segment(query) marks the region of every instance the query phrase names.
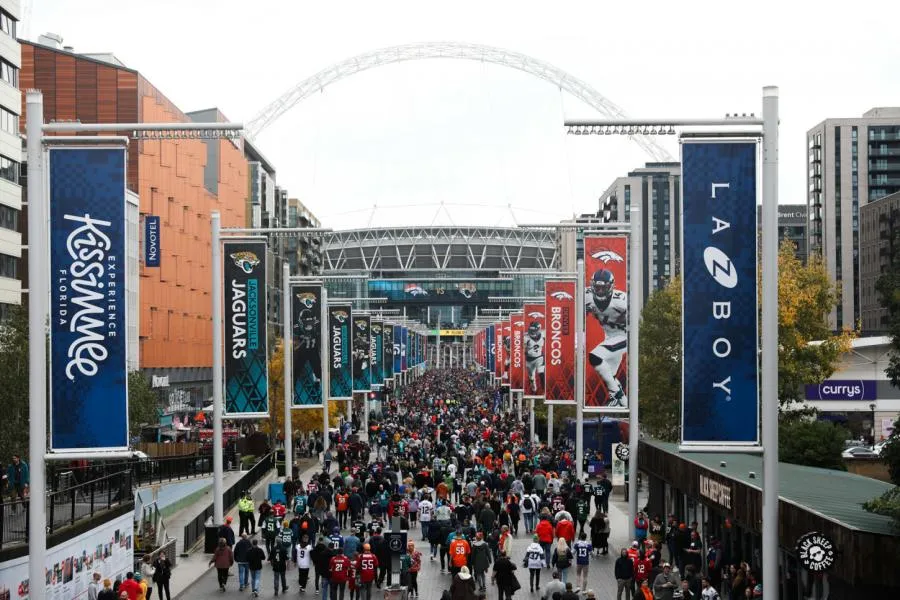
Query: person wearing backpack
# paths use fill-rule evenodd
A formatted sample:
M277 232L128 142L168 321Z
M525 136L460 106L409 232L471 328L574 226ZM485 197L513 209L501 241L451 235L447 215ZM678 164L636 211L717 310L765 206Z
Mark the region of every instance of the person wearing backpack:
M520 504L521 508L521 512L524 519L525 529L525 534L531 534L534 529L535 523L534 519L535 515L535 502L530 494L526 494L523 498Z
M551 564L560 572L560 579L563 583L567 583L567 572L572 563L573 555L565 538L561 537L557 540L557 544L553 551Z

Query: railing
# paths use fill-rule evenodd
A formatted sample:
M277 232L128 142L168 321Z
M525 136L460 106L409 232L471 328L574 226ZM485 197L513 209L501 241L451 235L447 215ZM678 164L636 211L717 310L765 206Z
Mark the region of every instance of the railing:
M226 511L236 504L243 492L251 487L257 482L270 470L274 467L274 453L265 456L252 467L245 474L223 493L223 505ZM188 552L205 534L206 523L212 519L214 510L212 502L196 517L184 527L184 552Z
M124 503L133 503L133 478L130 470L124 470L83 483L69 486L47 494L46 514L47 518L47 535ZM24 543L28 542L29 508L27 499L0 504L0 548L9 544Z

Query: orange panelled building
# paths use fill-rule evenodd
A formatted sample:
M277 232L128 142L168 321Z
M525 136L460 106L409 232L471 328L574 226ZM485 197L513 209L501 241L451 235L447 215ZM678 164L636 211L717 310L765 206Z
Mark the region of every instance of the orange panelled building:
M222 213L222 227L244 227L248 192L248 164L236 143L229 140L131 140L128 156L128 188L139 195L141 216L160 216L161 267L146 268L141 257L139 300L140 367L148 374L168 379L166 384L199 395L205 403L211 383L212 347L211 308L211 242L210 217L213 210ZM223 121L227 120L215 109L190 114L184 113L138 72L125 67L110 55L83 55L22 41L21 89L35 88L43 91L45 120L75 120L104 123ZM143 224L140 229L140 256L143 257Z

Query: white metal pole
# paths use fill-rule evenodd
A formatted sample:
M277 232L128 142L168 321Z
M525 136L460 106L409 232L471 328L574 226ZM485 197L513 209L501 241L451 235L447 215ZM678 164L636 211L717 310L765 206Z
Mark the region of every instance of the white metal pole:
M535 416L534 414L535 402L532 397L529 402L530 415L529 416L529 444L534 444L535 432Z
M554 408L552 404L547 405L547 443L548 447L553 448L553 416Z
M45 461L47 433L46 411L47 407L46 326L49 309L49 253L47 240L48 204L44 196L44 177L42 137L43 113L43 99L41 91L29 90L26 94L27 113L26 128L27 177L28 229L28 258L30 262L28 286L29 366L29 454L27 458L30 470L28 508L29 514L28 535L30 594L33 599L42 600L46 597L45 574L46 536L46 488Z
M516 392L517 400L517 416L518 422L522 422L523 410L523 392Z
M321 354L320 358L322 367L322 374L321 378L322 390L321 394L323 405L323 460L325 451L329 446L329 435L328 433L330 420L329 415L330 391L330 361L328 349L329 339L329 328L328 295L327 291L323 286L321 300L321 339L320 348Z
M212 301L213 389L213 517L215 525L224 523L223 444L223 428L222 424L224 403L223 374L222 289L223 272L220 237L221 233L221 218L219 212L211 212L211 236L212 256L211 260L212 282L211 297Z
M584 368L585 352L584 343L585 333L585 293L576 293L576 319L575 323L576 339L575 366L576 415L575 460L576 464L575 471L579 480L583 478L583 467L584 445L583 437L584 421L585 383L585 372ZM583 259L578 259L576 269L577 274L576 291L581 290L585 280L585 267Z
M292 477L293 456L292 413L291 415L293 390L292 371L292 353L293 355L291 302L290 285L290 267L286 261L283 265L282 281L283 285L282 307L283 331L283 380L284 402L284 440L285 462L285 477Z
M762 517L763 543L762 564L767 600L778 600L780 592L778 584L779 546L778 530L779 516L779 489L778 374L778 146L779 91L776 86L763 87L763 162L762 185L762 288L761 401L763 460L763 498Z
M630 212L631 230L628 286L629 294L629 308L628 331L629 335L628 358L628 377L627 394L629 405L629 456L628 465L629 523L633 523L638 509L637 485L638 475L639 404L639 331L642 300L643 270L641 212L640 207L633 205Z

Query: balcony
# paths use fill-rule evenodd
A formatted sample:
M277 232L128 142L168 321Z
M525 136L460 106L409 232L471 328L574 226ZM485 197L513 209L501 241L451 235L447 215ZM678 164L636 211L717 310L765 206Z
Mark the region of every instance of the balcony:
M883 148L885 149L870 146L868 152L869 156L900 156L900 148Z
M868 182L869 187L877 187L896 186L900 186L900 177L881 177L877 178L869 177Z
M900 133L876 132L869 130L868 140L869 142L892 141L900 141Z
M893 172L900 171L900 162L891 162L883 164L874 163L870 161L868 164L868 168L870 172Z

